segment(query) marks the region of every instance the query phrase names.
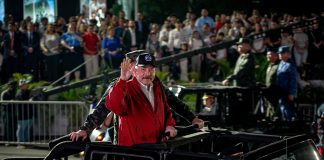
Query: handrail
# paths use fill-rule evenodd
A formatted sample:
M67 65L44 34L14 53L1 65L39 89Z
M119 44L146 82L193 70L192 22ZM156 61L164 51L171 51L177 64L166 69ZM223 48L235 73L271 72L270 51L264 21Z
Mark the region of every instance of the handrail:
M62 102L63 101L23 101L11 100L13 101L9 100L11 101L5 100L7 101L1 101L0 100L1 104L7 103L14 104L62 104ZM63 103L66 104L84 104L84 102L78 101L64 101Z

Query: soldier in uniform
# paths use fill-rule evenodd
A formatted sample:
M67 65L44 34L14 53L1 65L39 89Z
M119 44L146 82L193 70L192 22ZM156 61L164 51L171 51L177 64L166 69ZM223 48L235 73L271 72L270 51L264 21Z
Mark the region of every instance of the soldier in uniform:
M254 87L256 82L255 77L255 64L253 54L252 56L250 52L251 48L251 40L248 38L240 38L238 42L237 41L238 46L238 50L240 54L240 55L237 61L234 69L234 73L227 77L222 83L224 85L228 85L231 81L233 82L233 86L248 87Z
M266 75L265 84L267 88L266 94L266 98L268 99L272 106L276 108L278 105L278 96L276 96L277 88L276 82L277 78L277 72L278 66L280 61L279 60L278 54L276 48L272 47L271 46L268 50L267 55L267 59L269 63L266 71Z
M277 72L276 85L277 85L279 90L278 92L280 95L279 101L279 105L282 116L282 120L287 121L292 121L296 118L296 114L294 104L294 100L297 95L297 77L298 75L296 66L292 60L290 50L288 46L280 46L278 50L280 60L281 60L278 66Z
M251 39L247 38L240 38L238 42L237 41L238 47L238 51L240 54L236 62L233 74L230 75L221 83L226 86L233 82L233 86L242 87L252 88L256 86L255 73L255 63L254 56L250 53L251 49ZM236 125L241 125L252 120L243 117L252 117L248 115L254 109L252 105L252 94L251 90L243 90L242 92L230 93L231 102L233 107L230 107L230 116L229 121ZM244 119L247 121L240 121Z

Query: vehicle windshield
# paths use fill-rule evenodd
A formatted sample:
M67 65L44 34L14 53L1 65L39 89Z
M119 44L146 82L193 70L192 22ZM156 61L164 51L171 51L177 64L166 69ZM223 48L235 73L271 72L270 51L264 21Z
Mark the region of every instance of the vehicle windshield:
M264 159L271 160L306 160L304 159L311 160L319 160L321 159L319 154L318 153L316 148L312 143L311 141L305 141L298 143L288 147L289 148L287 148L270 153L261 158L258 159L261 160L266 160Z

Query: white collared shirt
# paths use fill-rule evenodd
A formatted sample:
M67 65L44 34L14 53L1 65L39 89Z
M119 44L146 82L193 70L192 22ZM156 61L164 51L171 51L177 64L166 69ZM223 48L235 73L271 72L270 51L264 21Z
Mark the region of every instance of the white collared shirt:
M181 43L183 42L187 42L186 39L187 41L186 37L186 33L182 28L178 30L176 27L175 29L171 30L169 34L169 47L172 52L174 48L180 49L181 47Z
M137 45L136 42L136 35L135 30L129 29L130 30L131 38L131 45L133 46Z
M150 84L149 87L148 87L140 82L139 82L141 89L151 104L153 110L153 112L155 108L154 105L154 94L153 87L153 83Z

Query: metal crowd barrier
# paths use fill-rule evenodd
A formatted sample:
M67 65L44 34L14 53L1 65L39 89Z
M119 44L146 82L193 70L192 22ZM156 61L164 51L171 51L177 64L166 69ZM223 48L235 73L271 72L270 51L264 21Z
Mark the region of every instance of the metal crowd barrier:
M67 134L73 131L78 130L79 126L84 122L86 117L89 113L89 109L84 102L74 101L0 101L0 143L9 144L47 144L51 140ZM18 128L21 128L23 123L25 123L25 131L20 132L28 138L22 142L18 142L18 137L17 132Z

